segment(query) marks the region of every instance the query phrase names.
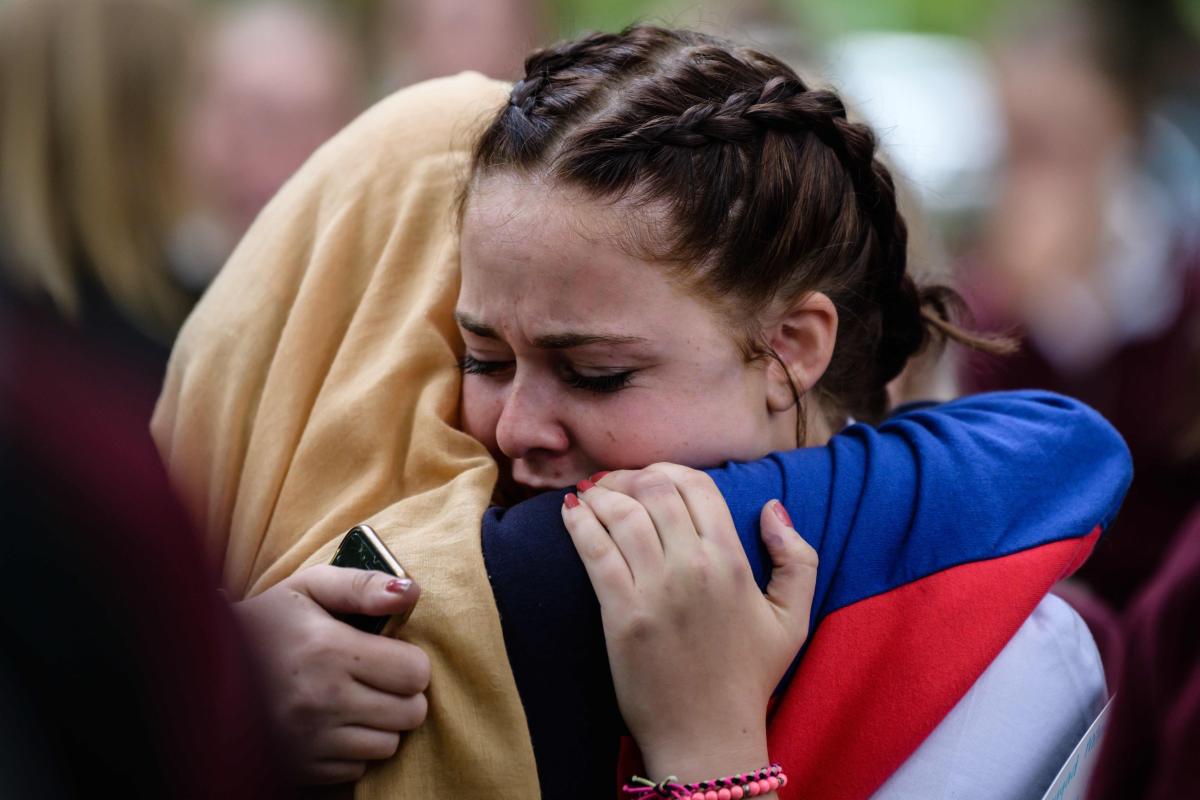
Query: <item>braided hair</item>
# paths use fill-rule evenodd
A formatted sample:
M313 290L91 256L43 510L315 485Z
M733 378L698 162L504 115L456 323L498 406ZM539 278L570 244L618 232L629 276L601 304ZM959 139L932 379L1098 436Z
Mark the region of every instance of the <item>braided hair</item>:
M955 291L943 286L918 287L907 271L908 234L889 169L877 157L877 140L868 126L849 120L842 100L830 90L810 88L791 68L771 56L700 33L638 25L617 33L594 34L532 53L525 62L525 74L476 144L464 205L475 180L502 171L534 175L575 187L603 200L631 200L646 213L649 234L637 237L643 256L671 268L694 289L744 321L776 299L795 300L815 291L824 292L838 308L839 328L832 359L816 390L837 410L874 421L887 412L886 386L929 342L952 339L979 349L1003 350L1005 344L964 331L950 320L963 307ZM758 332L746 329L745 347L749 358L775 357ZM652 223L663 209L667 225Z

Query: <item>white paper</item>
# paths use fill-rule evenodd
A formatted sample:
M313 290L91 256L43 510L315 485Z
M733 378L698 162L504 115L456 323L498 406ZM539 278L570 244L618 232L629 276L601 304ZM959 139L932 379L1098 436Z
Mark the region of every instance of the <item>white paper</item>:
M1085 797L1108 722L1113 699L1110 699L1069 756L1042 800L1081 800Z

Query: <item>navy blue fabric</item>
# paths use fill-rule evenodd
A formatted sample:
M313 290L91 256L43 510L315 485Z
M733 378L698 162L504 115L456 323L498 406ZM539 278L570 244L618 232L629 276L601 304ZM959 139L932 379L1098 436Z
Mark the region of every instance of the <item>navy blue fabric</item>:
M981 395L898 415L877 428L855 424L833 438L827 446L774 454L758 461L708 470L727 501L760 587L769 580L769 562L759 540L758 519L763 503L778 498L786 505L797 529L820 555L812 625L839 608L962 563L1004 555L1060 539L1080 536L1111 522L1132 476L1129 454L1121 438L1103 418L1082 404L1052 393L1028 391ZM527 715L544 797L579 797L580 789L610 798L621 726L608 668L598 604L560 517L563 491L544 494L508 509L490 508L483 523L484 556L500 612L508 654Z
M601 797L612 800L620 736L625 731L617 705L607 658L598 601L559 514L564 491L543 494L507 509L492 508L485 515L483 529L484 555L500 615L508 655L529 726L543 799Z

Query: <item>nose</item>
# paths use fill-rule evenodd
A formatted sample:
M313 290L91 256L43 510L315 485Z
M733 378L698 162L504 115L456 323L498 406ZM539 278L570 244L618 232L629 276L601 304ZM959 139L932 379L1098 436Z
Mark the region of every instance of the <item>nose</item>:
M569 437L558 415L553 391L534 380L530 380L518 375L510 388L497 422L496 433L496 443L501 452L510 459L527 458L531 452L561 453L568 449Z

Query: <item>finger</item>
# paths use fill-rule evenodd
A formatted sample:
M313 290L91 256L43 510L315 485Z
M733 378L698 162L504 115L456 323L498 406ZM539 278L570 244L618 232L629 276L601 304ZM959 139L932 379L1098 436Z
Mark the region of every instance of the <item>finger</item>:
M772 575L766 591L767 598L781 615L787 628L795 636L797 649L807 636L817 574L818 558L816 551L794 530L786 510L776 499L765 504L760 515L761 535L773 565Z
M386 759L395 754L400 742L400 734L394 731L387 731L356 725L348 725L335 728L323 734L316 752L319 761L373 761Z
M588 506L616 544L629 567L635 584L641 579L659 578L664 560L663 546L654 523L644 506L631 496L596 485L579 495L581 502Z
M620 492L631 496L635 481L646 469L631 469L626 470L603 471L593 474L588 480L589 484L599 485L611 490ZM586 485L581 481L580 486Z
M355 690L351 692L347 703L346 718L354 724L383 731L398 732L413 730L423 723L428 713L428 702L426 696L420 693L409 696L399 696L378 691L364 684L357 684Z
M604 470L595 473L590 476L588 480L593 483L598 484L602 484L607 488L620 490L621 483L629 476L640 470Z
M633 587L633 577L629 566L616 543L588 505L581 503L576 495L569 493L565 496L562 511L563 519L573 543L583 563L601 606L610 605L627 596Z
M345 634L344 643L339 642L339 650L346 654L348 671L356 680L379 691L394 695L414 695L424 691L429 685L431 674L431 666L427 655L418 647L407 642L365 633L352 629Z
M697 528L685 502L672 478L663 472L649 469L628 472L628 477L621 480L623 488L617 491L632 497L642 505L653 523L665 554L669 556L673 553L684 553L699 542Z
M668 476L672 480L684 502L701 538L710 540L722 546L742 548L727 503L711 477L706 472L670 463L656 463L646 469Z
M412 609L420 593L420 587L409 578L399 578L389 573L323 565L318 565L299 572L288 581L291 587L306 594L329 612L366 614L373 616L384 616L403 613Z

